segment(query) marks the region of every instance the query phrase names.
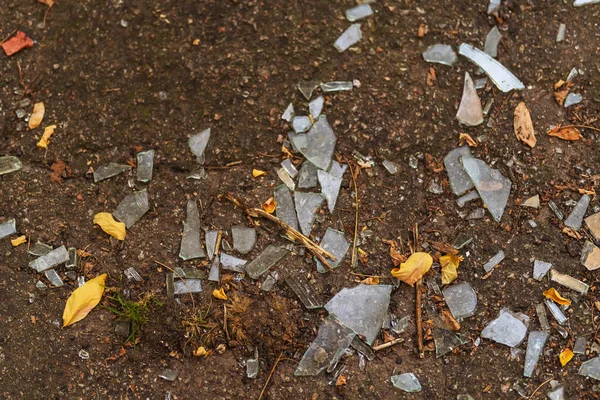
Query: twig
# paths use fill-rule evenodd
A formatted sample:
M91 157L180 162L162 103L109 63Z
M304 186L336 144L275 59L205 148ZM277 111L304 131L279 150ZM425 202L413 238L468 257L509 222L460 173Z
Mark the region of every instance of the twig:
M219 254L220 246L222 239L222 230L219 230L218 232L217 239L215 244L214 253L215 256Z
M354 231L352 251L351 262L351 267L354 267L355 263L356 253L356 248L358 228L359 218L359 203L358 190L357 186L356 175L352 164L346 157L346 161L350 167L350 170L353 182L355 195L355 218Z
M282 351L276 360L265 383L262 390L261 391L258 400L261 400L266 389L275 370L283 355L283 351Z
M391 276L375 275L363 274L351 271L348 272L351 274L357 276L366 277L370 277L382 279L391 279L395 277Z
M105 94L113 92L117 92L121 90L120 88L109 88L111 89L106 89L101 92L104 94Z
M495 120L499 115L510 98L512 92L509 92L506 97L501 106L494 116L493 119Z
M564 126L560 127L560 129L567 128L571 128L571 127L575 128L588 129L600 132L600 128L598 128L586 125L566 125L568 126Z
M195 302L190 288L187 284L185 280L185 277L183 277L176 272L176 271L165 264L160 262L155 259L152 260L162 267L169 269L167 270L169 270L182 280L183 284L185 285L189 292L192 302L193 310L196 310Z
M375 351L379 351L390 347L394 345L405 341L404 340L403 338L396 338L396 339L380 345L372 347L372 350Z
M325 267L332 271L332 267L327 261L326 257L334 261L336 260L336 257L314 242L309 238L288 225L276 217L259 208L252 208L246 205L239 199L238 199L229 193L225 196L229 201L242 208L247 215L254 218L263 217L275 223L281 227L292 241L298 241L308 249L314 256L318 258Z
M48 6L47 10L45 12L43 20L43 29L46 29L46 24L47 16L49 12L52 7L53 6Z
M532 399L536 392L538 392L539 389L549 382L555 378L553 377L548 379L538 386L530 396L529 399L530 400Z
M228 333L227 322L227 309L226 304L223 304L224 310L224 324L223 322L224 328L228 342L232 341L231 340Z
M421 305L421 288L422 280L419 280L415 286L415 309L416 319L417 341L419 354L419 358L424 358L423 341L422 323L421 318L422 318Z
M205 166L204 168L207 170L221 170L226 169L242 164L242 161L240 160L236 161L234 161L229 163L224 166Z

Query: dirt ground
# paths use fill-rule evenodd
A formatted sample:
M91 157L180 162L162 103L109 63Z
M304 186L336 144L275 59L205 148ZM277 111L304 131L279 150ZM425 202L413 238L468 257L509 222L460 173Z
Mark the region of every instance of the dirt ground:
M168 392L176 399L258 398L279 356L263 399L345 399L404 398L453 399L467 393L476 399L520 398L514 385L520 385L528 396L551 377L565 385L569 398L600 398L598 383L577 374L579 365L593 355L579 355L562 368L557 355L584 334L590 345L597 335L597 273L586 270L578 261L582 242L561 233L562 225L546 205L552 198L566 214L581 194L573 190L557 190L556 185L592 190L598 182L598 116L600 100L600 5L573 8L572 1L503 1L498 18L486 15L487 1L379 1L373 4L374 15L362 21L362 41L342 54L332 44L348 24L343 14L353 1L275 1L105 0L57 1L44 20L46 5L29 1L6 1L0 8L0 40L19 28L35 40L35 46L10 57L0 55L0 154L20 157L24 169L0 178L0 221L15 217L18 230L32 241L85 249L90 255L81 260L78 273L89 278L108 272L107 286L130 292L132 299L151 292L163 303L152 310L135 346L125 346L126 354L116 358L124 344L114 333L115 315L101 306L76 325L61 329L64 303L78 283L67 279L64 287L38 290L25 244L14 249L8 239L0 240L0 391L2 398L164 399ZM352 150L374 157L375 167L361 170L358 180L360 247L369 254L368 262L351 268L349 254L340 268L329 274L317 274L313 260L291 254L274 268L281 277L272 292L260 291L260 281L227 282L228 294L250 303L246 310L233 316L239 334L223 331L223 303L210 295L220 285L204 280L204 292L194 296L195 304L217 328L189 344L182 323L192 306L188 295L169 302L165 289L166 267L192 266L209 272L206 260L181 261L178 255L187 198L199 199L203 226L230 231L232 225L250 223L241 211L219 196L230 191L258 207L280 183L276 171L284 155L277 137L286 135L290 126L279 118L290 101L303 114L308 104L295 86L300 80L356 80L362 84L351 91L327 95L325 111L338 138L336 153L341 160L352 159ZM460 266L458 282L470 282L480 299L476 314L462 323L461 332L471 342L439 359L429 351L422 360L417 352L413 288L401 283L392 292L390 312L412 318L404 342L382 351L361 371L357 354L344 357L346 385L330 385L328 377L293 377L296 365L328 313L323 309L308 311L284 282L285 276L299 274L313 283L322 302L360 280L353 273L389 276L392 264L386 239L410 244L415 223L419 229L419 243L451 242L461 232L474 238ZM554 328L533 377L523 378L523 354L511 361L509 348L486 340L474 344L484 326L506 307L531 317L530 331L541 329L534 308L552 283L531 278L533 258L544 260L590 285L590 291L568 309L567 338L562 338ZM524 82L526 90L505 95L490 84L480 92L483 104L492 97L491 123L464 129L455 119L466 70L476 77L477 67L461 56L453 67L426 63L420 54L428 45L469 43L481 49L490 28L498 24L503 35L498 59ZM513 180L508 206L500 224L489 217L469 221L463 217L482 204L476 201L458 209L444 170L436 172L426 155L438 162L458 144L459 132L467 132L481 143L471 152ZM149 190L151 210L129 230L123 245L116 244L91 221L94 213L111 210L134 189ZM112 161L122 163L134 160L138 149L156 149L153 181L145 186L126 173L95 184L87 170ZM353 184L346 172L336 211L331 215L322 208L312 235L320 239L328 226L344 231L350 241L354 233ZM189 136L210 127L213 131L205 157L209 176L204 180L185 179L198 166L186 143ZM535 149L524 146L513 134L513 110L521 100L530 108L538 139ZM583 103L565 110L555 102L552 85L576 67L582 71L571 90L583 94ZM551 124L593 125L596 130L582 128L583 140L568 143L544 134ZM274 225L262 220L255 249L244 258L252 259L269 244L287 244ZM47 110L42 127L32 131L14 112L21 107L30 113L35 101L43 101ZM391 386L390 375L413 371L424 390L409 395ZM485 281L482 265L501 248L508 256ZM260 370L257 379L246 379L244 363L258 347ZM44 126L55 122L58 127L47 150L35 147ZM60 183L50 179L51 166L61 159L68 167ZM519 201L540 193L543 207L538 210L517 206ZM141 283L126 280L122 271L132 266L144 277ZM162 380L157 375L167 367L180 372L175 383ZM400 172L391 176L380 163L385 158L395 162ZM442 183L444 194L433 194L426 190L432 179ZM555 38L560 22L567 24L566 40L557 44ZM198 344L214 352L206 358L191 355ZM542 399L550 387L547 383L531 398ZM267 177L252 178L253 167L267 171ZM437 78L430 87L425 81L432 67ZM416 36L421 23L429 28L423 38ZM408 165L410 155L420 160L416 170ZM86 361L78 355L83 348L91 355ZM600 204L593 198L588 213Z

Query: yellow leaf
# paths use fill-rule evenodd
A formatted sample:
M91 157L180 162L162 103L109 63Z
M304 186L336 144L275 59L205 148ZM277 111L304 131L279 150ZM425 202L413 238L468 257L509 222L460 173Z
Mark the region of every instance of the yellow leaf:
M193 355L197 357L204 356L202 357L207 357L209 354L209 352L202 346L199 347L199 348L193 351Z
M43 102L39 102L34 104L34 106L32 114L29 121L29 129L34 129L38 127L42 121L45 111L45 107Z
M401 263L399 268L392 269L391 274L395 277L412 286L429 270L433 262L432 258L429 254L421 252L415 252L403 263Z
M258 177L267 175L268 174L264 171L257 169L253 169L252 172L253 177L257 178Z
M570 305L571 301L561 296L556 289L552 288L543 292L544 296L547 298L552 300L558 304L563 305Z
M54 130L56 129L56 125L49 125L51 126L47 126L44 130L44 132L41 138L37 144L37 147L43 148L47 148L49 141L50 137L54 134Z
M275 197L271 197L266 201L264 202L262 206L265 211L270 214L271 214L275 211L277 203L276 202L274 198Z
M102 229L105 232L119 240L124 240L126 236L126 227L124 223L115 221L113 217L110 213L104 212L100 212L94 216L93 223L99 225Z
M17 238L11 240L11 243L13 247L16 247L22 244L27 242L26 236L24 235Z
M442 268L441 270L442 278L442 284L446 285L452 282L456 279L458 275L457 270L461 261L464 259L460 256L452 254L447 254L447 255L440 257L439 261Z
M464 143L468 144L468 146L473 147L477 147L478 145L478 143L468 134L464 133L460 133L459 136L459 143L460 145L464 145Z
M104 286L107 274L103 274L86 282L80 287L73 292L67 301L63 314L63 327L68 326L85 318L90 311L100 302L104 291Z
M218 289L220 290L215 289L212 294L215 298L223 300L227 300L227 296L225 293L223 288Z
M520 102L517 106L514 112L514 132L517 138L526 144L533 148L536 144L536 139L534 129L529 110L528 111L527 107L524 102Z
M570 362L571 359L573 358L574 354L569 348L566 348L560 353L559 358L560 362L563 367Z

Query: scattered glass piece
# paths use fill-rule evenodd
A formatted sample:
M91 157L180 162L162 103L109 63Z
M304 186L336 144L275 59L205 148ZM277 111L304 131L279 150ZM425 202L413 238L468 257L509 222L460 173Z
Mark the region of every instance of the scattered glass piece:
M446 354L452 351L462 345L471 342L461 336L454 333L448 330L435 327L433 329L433 335L436 352L436 357L441 357Z
M320 82L316 81L300 81L297 85L298 90L299 90L306 99L306 100L310 100L315 89L319 86Z
M277 172L278 177L279 177L284 184L291 190L295 190L295 184L292 178L284 168L280 168Z
M244 272L244 266L246 265L247 261L230 255L222 252L220 254L220 261L223 268L229 270L237 272Z
M346 240L343 232L328 227L326 232L321 240L320 245L323 249L331 253L336 258L335 261L329 259L328 262L333 269L337 268L343 260L351 244ZM328 269L315 257L318 272L323 273L328 272Z
M353 82L347 81L331 81L333 82L321 83L320 86L321 90L325 93L335 92L340 91L349 91L353 89Z
M111 162L111 163L99 166L93 173L94 181L96 183L109 178L113 177L126 171L130 171L132 167L130 165L122 164Z
M384 159L382 163L382 164L385 168L391 175L395 175L398 171L396 164L386 159Z
M213 260L212 261L210 270L208 278L209 281L218 282L220 281L220 259L219 255L215 255Z
M69 247L71 248L68 248L68 259L65 265L67 269L72 269L77 268L78 264L78 258L77 249L73 247Z
M576 231L580 229L585 215L587 211L590 201L590 196L587 194L583 194L580 199L567 218L564 222L564 225Z
M321 192L322 196L326 199L328 207L330 213L333 213L339 192L342 183L342 179L340 177L336 177L322 170L318 170L317 173L319 183L321 187Z
M484 161L464 155L461 159L462 164L466 172L471 179L483 202L496 222L500 222L502 216L508 200L512 183L507 179L496 169L491 169Z
M124 271L124 273L129 280L134 280L138 282L142 282L142 278L135 268L131 267Z
M358 351L358 352L366 357L369 361L373 361L375 358L375 353L372 349L370 345L367 344L363 341L357 336L356 335L352 341L351 346L351 347Z
M183 279L174 281L174 294L177 295L192 293L198 293L202 292L201 281L200 279Z
M521 319L520 319L507 309L502 309L500 312L498 317L487 325L481 333L481 337L492 340L498 343L503 344L509 347L517 347L524 339L527 332L527 327Z
M485 215L485 210L482 208L477 208L471 212L466 218L467 220L482 219Z
M16 220L14 219L10 219L5 222L1 224L0 225L0 239L16 233Z
M593 236L595 240L600 240L600 213L596 213L586 218L585 221L586 225Z
M466 203L480 198L479 193L478 195L477 191L473 190L465 194L457 199L457 204L460 208L464 207Z
M316 211L319 209L323 202L324 198L320 193L314 193L294 192L295 206L299 225L301 230L304 235L309 236L312 230L312 226L314 221ZM319 175L324 171L318 171Z
M471 243L472 243L473 239L471 236L464 234L461 233L456 237L452 243L452 247L453 247L458 250L466 246Z
M54 269L49 269L44 272L47 279L49 280L52 285L56 287L60 287L64 285L63 281L62 280L58 274Z
M197 203L195 199L189 199L186 208L187 215L186 220L183 224L183 232L179 256L182 260L187 260L206 257L206 254L202 246L200 239L200 218Z
M281 164L281 165L292 179L296 177L298 175L298 171L290 159L289 158L284 160Z
M347 28L338 38L335 42L334 46L340 53L345 51L350 47L359 42L362 37L361 28L360 30L361 25L357 23Z
M549 332L545 331L533 331L529 333L527 348L525 357L524 370L523 375L526 377L531 377L544 347L549 336Z
M477 307L477 296L471 285L465 281L461 283L450 285L443 289L443 295L447 305L455 319L459 321L474 315Z
M418 160L415 156L411 154L408 159L408 163L411 168L416 169L418 168ZM462 171L462 168L461 169Z
M155 151L153 150L146 150L148 151L139 152L137 155L137 180L141 182L147 182L151 181L153 172L153 167Z
M317 173L317 167L309 161L305 161L301 166L299 173L298 184L297 183L298 188L302 188L303 189L316 187L318 182Z
M480 100L473 82L468 72L465 72L465 75L462 98L456 116L457 120L464 125L473 126L480 125L483 121L483 114Z
M324 104L324 97L322 96L318 96L317 98L309 103L309 113L312 117L314 121L315 120L318 119L321 114Z
M251 379L255 379L257 377L259 370L259 368L258 349L255 349L255 355L253 359L250 359L246 360L246 373L247 377Z
M513 90L521 90L525 88L522 82L517 78L506 68L492 57L468 44L464 43L459 46L459 53L481 68L501 91L506 92Z
M413 373L403 373L403 374L391 376L391 381L393 386L406 392L411 393L420 392L422 388L419 381Z
M161 378L168 381L175 381L177 378L179 373L176 371L169 369L165 369L161 374L157 375Z
M43 282L39 280L36 283L36 288L38 288L40 290L44 290L48 288L48 286Z
M307 116L297 116L293 118L292 123L293 128L296 133L303 133L309 130L312 125L310 118Z
M597 380L600 380L600 357L596 357L582 363L579 369L578 373L583 376L590 377Z
M540 324L541 328L546 331L550 331L550 326L548 320L546 311L544 306L542 303L538 303L535 307L536 311Z
M147 190L145 189L135 192L125 197L117 207L113 214L114 217L125 223L127 229L131 228L149 209Z
M563 385L561 385L552 389L551 391L547 392L547 396L549 400L564 400L566 399L565 394L565 389Z
M560 42L564 40L565 39L566 31L566 25L563 23L562 22L559 26L559 27L556 38L556 42Z
M485 263L483 267L486 273L490 272L493 268L501 262L505 257L505 253L501 250L493 256L487 263Z
M444 159L444 165L448 174L451 188L454 194L459 196L465 193L474 187L473 182L469 176L465 171L459 160L462 157L470 157L471 155L470 150L468 146L463 146L458 148L451 150Z
M489 32L486 38L484 48L484 52L491 57L496 58L497 56L497 51L498 45L502 37L502 36L497 26L494 26Z
M307 283L301 281L299 276L289 276L284 280L292 290L298 297L304 306L308 309L313 309L320 308L324 305L317 299L314 293L314 289Z
M529 198L522 203L521 206L525 207L529 207L537 209L540 205L540 199L539 195L536 195Z
M426 62L437 63L449 66L452 66L457 60L457 56L451 45L436 44L429 47L421 54Z
M560 221L562 221L564 218L564 214L552 200L548 200L548 205L555 214Z
M483 78L476 79L474 82L475 86L475 88L479 90L485 88L485 87L487 83L487 77L483 77ZM491 107L491 103L489 100L487 104L486 102L486 108L488 108L488 103L490 108ZM487 111L486 112L484 108L483 114L486 116L489 110ZM489 99L492 100L494 99Z
M578 93L569 93L565 99L564 104L563 102L563 107L566 108L576 104L580 103L583 99L582 95Z
M198 164L204 164L205 160L205 152L208 142L210 138L211 131L210 127L200 133L192 136L188 139L188 144L192 153L196 155Z
M587 346L587 340L585 337L581 336L577 338L573 347L573 353L576 354L585 354Z
M567 322L567 318L556 303L549 299L545 299L544 301L550 312L555 319L558 323L559 325L563 325Z
M600 268L600 249L590 241L586 240L584 244L583 248L581 252L580 262L590 271L596 270L596 269Z
M306 135L297 135L292 140L296 147L305 157L309 161L322 170L328 170L330 166L335 146L337 139L327 120L327 117L323 114L318 119Z
M29 263L29 267L33 268L39 273L45 271L69 260L68 252L64 245L63 245L34 260Z
M345 15L349 22L354 22L361 19L372 15L373 13L372 9L369 4L361 4L357 6L346 10Z
M166 276L166 287L167 295L170 299L174 298L174 278L173 273L167 273Z
M333 160L330 167L328 172L333 176L338 178L342 178L347 169L347 165L345 164L341 164L334 160ZM372 157L368 157L369 160Z
M237 225L232 227L231 229L233 241L233 246L235 250L242 254L246 254L250 252L255 246L257 237L255 229Z
M498 12L501 2L501 0L490 0L488 6L487 13L488 15L495 14Z
M544 276L546 276L546 275L551 268L553 264L538 260L534 260L533 271L533 278L539 281L541 281Z
M29 254L36 256L43 256L47 254L53 249L52 246L37 241L29 250L28 253ZM1 225L0 227L0 233L2 230ZM2 236L1 233L0 236Z
M294 229L299 230L295 207L289 188L285 185L280 185L275 188L274 192L274 196L276 203L276 216L282 221Z
M208 254L208 259L212 260L214 256L215 248L218 236L218 231L214 230L209 230L205 232L205 234L206 250Z
M16 157L12 156L0 156L0 176L20 170L22 168L22 164L20 160Z
M194 171L189 175L185 178L187 179L202 180L207 178L208 176L208 174L204 168L198 168L200 169Z
M245 269L246 273L253 279L257 279L267 271L287 254L289 252L284 248L273 245L269 245L268 247L252 261L248 263Z
M554 269L551 269L550 273L552 281L583 294L586 294L589 288L589 286L583 282L576 279L568 275L560 273Z
M443 194L444 191L442 187L436 179L435 178L431 180L427 188L427 191L434 194Z
M261 286L261 290L266 291L271 291L277 282L277 277L270 274L264 280Z
M291 122L295 115L295 113L294 108L292 103L289 103L289 104L284 112L281 117L284 120L288 122Z

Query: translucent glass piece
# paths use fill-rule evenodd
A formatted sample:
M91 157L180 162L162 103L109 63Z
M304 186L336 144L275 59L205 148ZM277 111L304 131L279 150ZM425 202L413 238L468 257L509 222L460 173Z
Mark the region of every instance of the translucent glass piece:
M361 4L357 6L346 10L345 15L349 22L354 22L361 19L372 15L373 13L372 9L369 4Z
M586 213L591 199L588 194L583 194L580 199L569 215L564 222L564 225L571 228L576 231L580 229L582 225L583 219Z
M492 169L483 161L472 157L464 156L460 159L466 172L471 179L481 198L490 213L496 222L500 222L502 216L508 200L512 183L507 179L496 169Z
M284 280L292 290L298 297L304 306L308 309L314 309L322 307L322 303L316 296L312 287L307 283L302 280L297 276L289 276Z
M137 153L137 180L141 182L149 182L152 178L155 150L149 150L147 151Z
M459 46L459 53L481 68L501 91L506 92L513 90L521 90L525 88L522 82L500 63L482 51L475 48L468 44L464 43Z
M69 260L68 252L64 245L49 252L45 255L38 258L34 260L29 263L29 267L33 268L39 273L45 271Z
M244 272L244 268L247 262L246 260L241 259L222 252L220 254L220 261L223 268L229 270L237 272Z
M552 265L553 264L538 260L534 260L533 273L533 278L539 281L541 281L544 276L548 273L552 266Z
M45 275L52 285L56 287L60 287L64 285L63 281L62 280L58 274L54 269L50 269L45 271Z
M256 229L243 226L233 226L231 230L232 231L233 245L234 249L240 253L245 254L249 253L254 247L257 238Z
M324 97L322 96L318 96L318 97L309 103L309 112L313 119L315 120L319 118L323 109L324 103Z
M334 255L336 261L328 260L328 262L333 269L337 268L343 260L351 244L346 239L343 232L328 227L326 232L319 245L325 250ZM317 265L317 271L321 273L329 272L328 271L321 261L315 258Z
M460 158L463 157L471 156L470 150L468 146L464 146L451 150L444 159L444 165L449 178L451 188L454 194L459 196L465 193L474 187L473 183L460 162Z
M501 39L503 38L497 26L494 26L489 32L486 38L484 48L484 52L491 57L496 58L497 56L497 49Z
M176 280L174 283L174 294L177 295L192 293L198 293L202 292L201 281L200 279L184 279L180 280Z
M303 189L316 187L318 182L317 173L317 167L309 161L305 161L301 166L299 173L298 183L297 187Z
M510 347L517 347L524 339L527 332L527 326L523 323L521 319L517 318L513 313L506 309L502 309L499 314L499 316L488 324L481 333L481 337L485 338Z
M281 165L286 171L291 178L295 178L298 174L298 171L292 162L291 159L285 159L281 164Z
M357 23L347 28L338 38L335 42L334 46L339 52L343 52L355 44L359 42L362 37L361 28L360 30L361 25Z
M212 260L214 256L214 253L217 240L218 236L218 231L214 230L208 230L205 234L206 250L208 254L208 258Z
M142 278L135 268L131 267L124 271L125 276L130 280L134 280L138 282L142 282Z
M580 103L583 99L582 95L578 93L569 93L565 99L564 104L563 102L563 107L566 108L576 104Z
M106 179L113 177L126 171L130 171L132 167L130 165L122 164L111 162L111 163L100 166L93 172L94 182L99 182Z
M295 113L294 108L292 103L289 103L289 104L284 112L281 117L282 119L286 121L291 122L295 115Z
M348 91L353 89L353 82L347 81L331 81L333 82L322 83L320 84L321 90L325 93L335 92L340 91Z
M310 100L315 89L319 86L320 82L316 81L302 81L297 84L298 91L299 90L306 99L306 100Z
M452 47L448 45L439 44L435 44L429 47L421 54L426 62L437 63L449 66L452 66L457 60L457 56L455 52Z
M52 246L37 241L29 250L28 253L35 256L43 256L45 255L53 249ZM1 232L1 227L0 230Z
M561 273L552 268L550 274L551 276L551 280L570 289L574 290L582 294L586 294L589 290L589 286L583 282L576 279L568 275Z
M193 154L195 154L197 158L197 162L200 164L204 164L205 160L205 152L211 133L211 129L209 128L200 133L192 136L188 140L188 145Z
M533 331L529 333L527 348L525 358L523 375L526 377L531 377L548 338L550 334L546 331Z
M212 261L210 270L208 278L209 281L218 282L220 281L220 259L219 255L214 256L214 257Z
M20 160L16 157L12 156L0 156L0 176L6 174L10 173L15 172L22 168L22 164Z
M309 130L312 124L310 118L307 116L297 116L293 118L292 123L293 128L296 133L301 133L305 132Z
M189 199L186 208L187 215L184 224L179 257L184 260L206 257L206 254L202 246L200 239L200 218L197 203L195 199Z
M474 315L477 307L477 296L471 285L466 282L461 282L463 283L454 284L447 286L443 291L444 298L453 316L459 321Z
M468 72L465 72L465 77L462 97L456 117L459 122L465 125L472 126L480 125L483 121L483 115L481 103L473 82Z
M505 258L505 253L501 250L493 256L490 260L483 265L483 267L486 273L490 272L493 268L497 265Z
M403 374L391 376L391 381L393 386L406 392L411 393L420 392L422 388L419 381L413 373L403 373Z
M480 198L479 194L475 191L472 191L465 194L457 199L457 205L462 208L466 203Z
M314 193L294 192L295 206L299 225L301 230L304 235L309 236L312 230L312 226L314 221L316 211L320 208L324 200L323 196L318 193Z
M342 182L342 177L336 177L331 174L321 170L317 170L317 175L321 188L321 194L327 201L329 212L333 214L341 186Z
M567 322L567 318L556 303L549 299L545 299L544 301L548 309L559 325L563 325Z
M597 380L600 380L600 357L596 357L582 363L579 369L578 373L583 376L590 377Z
M0 225L0 239L16 233L16 220L14 219L10 219L5 222L1 224Z
M274 192L274 196L276 203L276 216L285 223L296 230L300 230L299 229L294 202L291 195L291 191L289 189L286 185L280 185L275 188Z
M117 207L113 214L114 217L125 223L127 229L131 228L149 209L147 190L145 189L135 192L125 197Z
M322 170L328 170L330 166L335 146L337 139L327 120L326 115L321 115L306 135L297 135L292 140L296 147L305 157L309 161Z

